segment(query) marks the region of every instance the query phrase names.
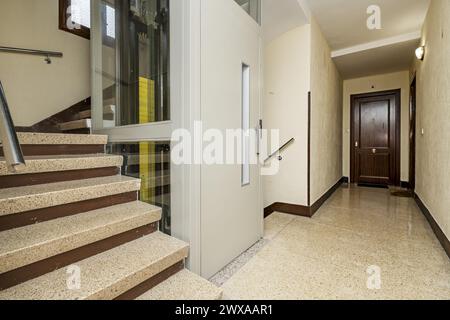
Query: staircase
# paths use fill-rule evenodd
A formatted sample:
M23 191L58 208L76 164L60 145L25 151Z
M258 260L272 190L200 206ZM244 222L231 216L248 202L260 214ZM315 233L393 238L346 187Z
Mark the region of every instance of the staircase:
M64 133L79 134L90 134L92 129L92 113L90 105L80 107L80 111L73 117L75 118L70 121L64 122L57 124L59 130ZM107 105L103 107L103 120L114 121L115 117L115 105Z
M158 231L158 223L161 218L161 209L137 200L141 184L139 179L120 175L120 168L123 164L123 157L104 154L107 137L94 135L29 133L19 133L18 137L26 160L26 169L18 174L9 173L0 147L0 300L79 300L83 299L144 300L212 300L221 298L221 290L202 278L184 269L184 261L188 255L189 248L188 244Z

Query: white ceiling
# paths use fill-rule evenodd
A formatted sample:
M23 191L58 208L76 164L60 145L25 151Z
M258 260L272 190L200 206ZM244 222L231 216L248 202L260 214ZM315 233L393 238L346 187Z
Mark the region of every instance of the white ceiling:
M420 32L431 0L307 0L311 11L318 22L333 52L335 62L343 78L346 79L403 70L408 68L414 56L414 50L419 42ZM371 5L378 5L381 9L381 16L382 30L368 30L367 25L367 8Z
M405 70L409 69L414 58L414 52L419 43L419 40L412 40L381 47L365 51L362 51L345 55L334 58L335 63L343 79L349 79L373 75Z
M427 10L429 6L430 0L308 0L309 7L314 15L327 39L332 50L336 50L403 34L414 32L421 29ZM381 9L381 14L382 30L369 30L367 27L367 20L369 16L367 13L368 6L377 4Z
M340 72L344 79L403 70L408 68L414 56L414 51L419 42L420 32L431 0L262 0L262 25L264 41L267 43L282 34L294 28L309 23L311 13L319 24L333 52L333 57ZM381 10L382 30L369 30L367 26L368 17L367 10L370 5L378 5Z
M264 41L267 43L276 38L282 34L299 26L309 23L309 18L301 6L302 0L262 0L262 28Z

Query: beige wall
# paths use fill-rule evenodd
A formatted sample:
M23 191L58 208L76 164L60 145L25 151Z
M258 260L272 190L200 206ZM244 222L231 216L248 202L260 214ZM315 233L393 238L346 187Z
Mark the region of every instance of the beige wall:
M275 202L282 202L301 205L307 205L307 146L308 108L307 99L310 86L310 26L306 25L287 32L271 42L264 48L264 90L263 109L264 129L280 129L280 143L284 143L293 137L297 140L283 152L283 159L280 163L280 170L277 175L264 177L264 203L265 207ZM271 161L279 161L275 159Z
M311 165L311 204L315 202L321 197L334 185L342 178L342 141L341 137L342 127L342 80L338 71L334 63L331 58L331 51L316 21L312 17L311 26Z
M14 121L16 126L30 126L90 96L90 52L89 41L58 29L58 0L0 0L0 45L5 46L19 47L63 52L64 58L54 58L52 65L47 65L42 57L5 53L0 53L0 79L4 86Z
M409 70L405 71L347 80L344 81L343 112L343 175L349 178L350 174L350 95L357 94L395 89L401 89L401 181L409 181L409 89L410 85L409 78Z
M422 33L422 44L426 46L425 58L423 62L416 61L414 68L417 72L417 111L416 192L427 207L448 238L450 238L450 126L450 0L432 0ZM424 134L420 134L423 128Z

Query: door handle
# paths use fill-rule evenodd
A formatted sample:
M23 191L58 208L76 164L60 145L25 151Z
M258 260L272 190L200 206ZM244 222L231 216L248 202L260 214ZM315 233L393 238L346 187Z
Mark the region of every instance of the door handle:
M355 143L355 147L358 148L359 146L359 144L357 140Z
M377 150L376 152L376 149L372 149L372 153L375 154L376 154Z
M257 153L258 157L260 154L260 146L263 136L263 124L262 120L259 120L257 125L256 128L257 142L256 140L257 146L256 145Z

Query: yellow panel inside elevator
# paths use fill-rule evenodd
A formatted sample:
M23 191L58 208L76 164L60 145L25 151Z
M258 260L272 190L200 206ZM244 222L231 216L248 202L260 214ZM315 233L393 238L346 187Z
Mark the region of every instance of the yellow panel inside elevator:
M141 194L141 201L148 202L153 201L155 194L155 179L151 179L156 175L155 160L155 144L151 142L141 142L139 148L139 163L140 177L142 181ZM139 123L141 124L153 122L155 121L155 81L141 77L139 79Z

